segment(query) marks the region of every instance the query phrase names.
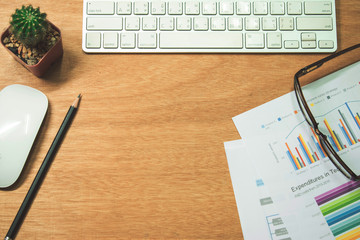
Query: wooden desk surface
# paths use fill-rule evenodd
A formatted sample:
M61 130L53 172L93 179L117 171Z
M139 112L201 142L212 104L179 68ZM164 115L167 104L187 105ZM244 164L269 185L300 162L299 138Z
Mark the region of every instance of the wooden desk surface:
M62 29L64 56L44 78L36 78L18 63L1 47L0 89L15 83L27 85L38 89L45 93L49 100L48 112L18 185L14 189L0 192L0 238L4 237L26 194L71 103L78 94L82 93L83 97L78 113L18 234L17 239L144 239L243 239L225 153L223 142L240 138L230 118L293 90L293 75L300 68L327 55L323 54L86 54L81 50L82 34L82 14L83 4L82 0L50 1L32 0L32 4L48 14L48 19ZM337 9L339 50L359 42L360 36L359 22L360 6L356 0L336 1ZM15 8L28 1L1 1L0 6L0 20L3 30L8 26L9 19Z

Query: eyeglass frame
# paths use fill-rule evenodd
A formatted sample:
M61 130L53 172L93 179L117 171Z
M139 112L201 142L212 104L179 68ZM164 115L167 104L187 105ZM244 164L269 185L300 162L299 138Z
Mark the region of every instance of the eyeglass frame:
M340 157L336 152L330 143L327 139L327 136L320 131L318 126L319 124L315 119L307 103L301 88L299 78L321 67L325 63L337 57L360 47L360 44L357 44L335 53L334 53L305 67L298 71L294 76L294 88L297 101L301 111L306 121L313 129L316 134L319 138L321 144L328 156L330 160L337 168L340 172L348 178L355 181L360 181L360 176L356 175L346 164ZM332 157L333 156L337 160L337 164ZM341 165L342 169L338 166L338 162ZM304 112L303 106L306 110Z

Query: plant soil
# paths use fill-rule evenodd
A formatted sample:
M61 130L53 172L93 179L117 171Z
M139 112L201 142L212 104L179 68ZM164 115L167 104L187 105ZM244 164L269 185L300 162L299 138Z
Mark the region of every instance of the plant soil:
M3 41L4 45L28 65L36 65L41 59L49 50L52 47L56 44L60 37L60 33L53 29L51 29L46 36L44 40L34 47L27 47L23 45L20 41L16 40L13 34L9 35L9 37L5 37Z

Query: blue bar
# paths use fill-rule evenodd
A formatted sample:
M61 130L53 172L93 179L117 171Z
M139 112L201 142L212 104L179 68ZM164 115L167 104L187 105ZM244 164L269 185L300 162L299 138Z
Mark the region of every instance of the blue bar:
M346 133L345 129L339 124L338 124L340 128L342 131L342 132L346 139L349 144L350 147L352 144L350 139Z
M336 151L337 153L339 150L334 141L332 137L330 136L327 137L329 138L331 143L333 147Z
M359 213L360 211L360 202L356 202L356 203L346 207L338 211L333 214L326 216L325 218L329 226L330 226L339 222L354 215Z
M301 149L307 160L309 164L312 164L311 160L307 154L305 149L301 142L299 137L297 138L300 144Z
M355 122L359 129L360 129L360 127L357 121L356 120L356 119L351 110L349 107L349 106L345 101L345 104L347 107L349 111Z
M294 161L289 151L286 151L288 158L289 156L290 161L292 164L295 170L299 170L298 169L295 163L294 162Z
M313 141L314 141L314 143L320 153L323 159L324 157L325 159L325 156L321 148L319 143L315 140L314 136L311 136Z

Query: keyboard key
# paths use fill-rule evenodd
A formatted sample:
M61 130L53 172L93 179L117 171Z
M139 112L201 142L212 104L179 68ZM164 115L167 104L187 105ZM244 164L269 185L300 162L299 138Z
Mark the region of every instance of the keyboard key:
M122 25L122 17L118 17L112 18L114 17L109 18L101 17L88 17L87 20L87 30L122 30L123 26Z
M103 34L104 38L104 48L118 48L118 34L115 32L106 32Z
M172 17L161 17L160 20L160 30L162 30L169 31L174 30L174 18Z
M195 49L199 48L203 49L242 48L242 33L238 32L160 32L160 48L165 49Z
M322 1L320 2L314 2L310 1L312 2L305 2L305 7L304 11L306 15L330 15L332 12L332 7L331 2Z
M155 17L144 17L142 23L142 29L146 31L152 31L157 30L157 18Z
M273 15L284 15L285 13L285 6L284 2L271 2L270 9L270 13Z
M285 31L289 31L294 30L294 19L291 17L280 17L279 22L279 29Z
M260 19L257 17L246 17L245 20L245 29L248 30L253 31L260 30Z
M217 12L217 5L215 1L204 1L203 4L203 12L201 12L205 15L215 15Z
M303 41L301 42L302 48L307 49L311 49L316 48L316 41Z
M242 26L242 18L240 17L229 17L228 20L228 28L230 31L235 30L239 30L239 31L243 29Z
M218 31L224 31L226 27L226 21L224 17L215 17L211 18L211 30Z
M88 32L86 35L86 47L89 48L100 48L101 46L101 34L98 32Z
M182 2L172 1L171 0L168 4L168 11L169 15L181 15L183 13Z
M178 30L183 31L187 31L191 30L191 26L192 22L190 17L177 17L176 24L177 31Z
M262 27L263 25L263 30L267 30L265 31L271 30L269 31L274 30L278 29L277 28L277 18L275 17L264 17L262 18L263 22Z
M298 49L299 47L299 41L295 40L288 40L284 41L284 47L287 49Z
M245 47L249 49L261 49L265 47L264 42L264 35L265 34L256 32L257 33L246 33L245 36Z
M165 15L165 11L166 7L165 7L166 5L164 1L153 1L155 2L151 2L151 14L156 15Z
M251 7L250 2L240 1L239 1L235 4L237 4L237 14L242 15L250 15L251 11Z
M92 2L88 2L87 7L87 14L90 15L113 15L114 13L114 2L110 1L106 1L102 2L90 1Z
M301 15L302 13L302 6L301 2L288 2L287 8L289 16L290 15Z
M135 1L134 10L134 14L139 15L147 15L149 12L148 6L148 2L144 1Z
M332 20L332 18L330 17L298 17L297 20L297 29L300 30L329 30L329 31L333 29Z
M140 28L140 18L136 17L126 17L125 22L125 29L128 30L139 30Z
M194 30L199 31L207 31L209 29L208 18L206 17L195 17L194 20Z
M122 34L121 32L120 47L123 48L135 48L135 33L133 32L123 32Z
M131 7L132 5L130 1L120 1L122 2L117 2L117 14L120 15L130 15L131 13Z
M331 40L320 40L319 43L319 48L324 49L333 49L334 47L334 42Z
M304 41L315 41L316 39L316 34L314 33L302 33L301 36L301 40Z
M266 15L268 13L267 2L254 2L254 14L257 15Z
M140 32L138 35L138 47L141 48L156 48L157 44L156 43L157 39L156 38L156 33L152 32Z
M282 46L282 37L281 33L275 32L269 32L271 33L267 33L267 47L271 49L280 49Z
M219 11L221 15L232 15L234 14L233 3L231 2L221 2L219 3L220 5L220 9Z
M185 14L190 15L199 15L200 13L200 3L197 1L186 1L185 4Z

